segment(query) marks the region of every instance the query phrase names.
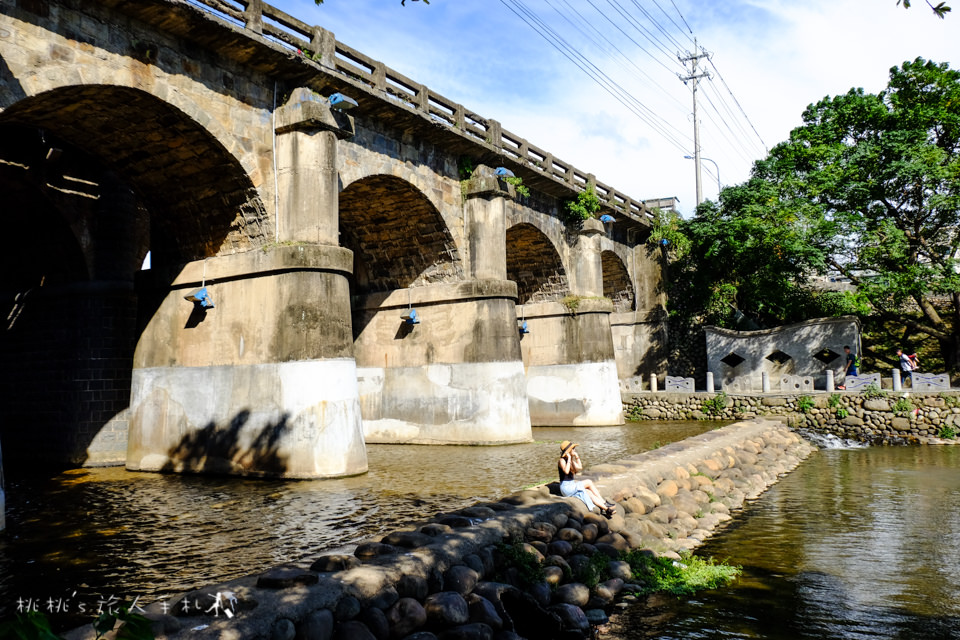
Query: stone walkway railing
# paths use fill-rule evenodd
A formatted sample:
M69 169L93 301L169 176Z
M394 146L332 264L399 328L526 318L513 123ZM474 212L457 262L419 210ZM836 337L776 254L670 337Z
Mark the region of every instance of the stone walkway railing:
M609 519L587 512L581 500L552 495L549 484L523 491L493 503L481 504L360 544L351 555L320 555L312 564L281 566L258 575L202 588L148 609L158 638L295 640L340 638L354 640L552 639L588 637L591 626L604 623L620 595L640 589L621 553L634 549L679 559L678 552L695 548L745 504L799 464L814 448L781 423L762 421L732 425L590 470L604 495L617 501L616 515ZM520 548L542 575L531 583L521 567L508 562L508 550ZM582 577L587 566L596 566L597 559L602 560L605 578L591 587ZM93 637L92 630L82 629L69 633L70 640Z

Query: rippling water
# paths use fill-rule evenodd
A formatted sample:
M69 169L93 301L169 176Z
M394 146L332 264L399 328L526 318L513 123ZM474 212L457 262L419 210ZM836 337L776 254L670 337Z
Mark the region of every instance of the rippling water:
M493 500L531 484L555 479L559 441L566 439L579 441L586 465L597 464L698 434L718 423L643 423L601 428L536 428L534 444L495 447L417 446L369 445L369 473L352 478L316 481L267 481L125 472L122 468L74 470L52 478L7 479L7 532L0 535L0 619L15 611L18 599L37 598L44 602L70 596L75 614L78 603L84 603L88 612L109 596L147 603L197 587L246 575L285 561L304 559L404 524L480 501ZM75 620L57 615L54 621L64 627Z
M960 447L927 447L868 448L819 451L752 504L734 527L717 536L697 552L743 566L744 574L736 585L687 600L655 597L618 617L604 638L620 640L653 639L733 639L942 640L960 638Z

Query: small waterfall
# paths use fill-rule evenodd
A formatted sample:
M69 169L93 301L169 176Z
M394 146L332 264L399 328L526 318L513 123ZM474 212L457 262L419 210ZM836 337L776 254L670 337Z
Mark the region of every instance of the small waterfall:
M852 439L845 439L835 435L806 429L799 429L798 432L806 439L821 449L856 449L868 447L867 443L862 442Z

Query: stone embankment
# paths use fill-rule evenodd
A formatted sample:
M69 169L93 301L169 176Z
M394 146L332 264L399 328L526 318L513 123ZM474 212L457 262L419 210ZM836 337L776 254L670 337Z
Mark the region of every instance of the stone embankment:
M871 443L898 444L934 444L957 443L956 434L960 432L960 392L922 393L880 391L871 393L839 392L834 393L816 392L808 394L768 394L752 396L703 393L636 393L623 395L625 416L634 420L708 420L729 421L765 417L784 420L788 425Z
M623 554L631 549L678 559L681 552L695 548L735 512L800 463L815 448L780 422L759 421L730 425L687 440L590 469L604 496L619 503L611 519L587 512L581 500L553 495L549 484L525 490L497 501L466 508L358 545L351 555L322 555L309 564L281 566L257 575L197 590L149 609L158 638L300 640L458 640L481 639L493 640L587 638L593 625L604 623L620 599L641 588L643 577L633 574ZM71 640L93 636L79 629L70 635Z

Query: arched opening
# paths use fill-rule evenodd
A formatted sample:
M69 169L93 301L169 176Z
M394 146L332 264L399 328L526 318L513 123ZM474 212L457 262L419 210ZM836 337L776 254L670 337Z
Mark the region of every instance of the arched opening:
M385 175L375 175L354 182L341 192L339 198L339 224L341 244L354 252L354 269L351 285L353 300L353 323L354 339L358 338L377 315L380 299L374 299L369 295L438 283L463 280L463 268L457 247L440 213L420 191L402 179ZM357 352L358 365L364 360L362 351Z
M613 301L615 312L627 312L635 310L635 295L632 282L627 269L623 262L615 252L607 250L601 253L601 259L603 286L603 295Z
M4 253L0 282L6 321L0 336L0 429L7 467L122 463L125 456L133 354L141 327L152 315L157 297L184 262L244 246L248 224L263 219L263 209L239 163L203 127L175 108L144 92L120 87L74 86L51 91L18 101L0 114L0 186L6 198L2 216L13 241ZM136 276L149 250L155 280Z
M355 252L354 293L360 294L389 291L414 286L462 279L462 266L456 245L440 213L420 191L402 179L385 175L376 175L354 182L341 192L339 198L339 217L341 244Z
M569 293L569 285L558 252L545 234L532 224L522 223L508 229L506 235L506 248L507 278L515 282L518 288L518 304L524 304L559 300Z

